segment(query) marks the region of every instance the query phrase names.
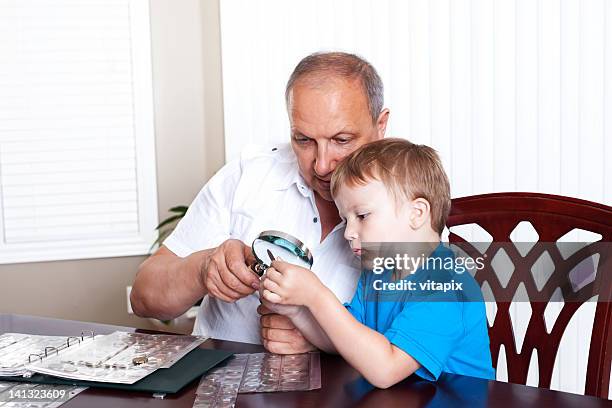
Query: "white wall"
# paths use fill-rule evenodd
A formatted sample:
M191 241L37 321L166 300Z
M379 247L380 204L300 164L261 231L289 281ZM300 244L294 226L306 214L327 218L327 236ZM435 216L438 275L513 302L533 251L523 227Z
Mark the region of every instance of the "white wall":
M386 86L386 104L392 111L388 134L431 145L439 151L450 174L453 197L501 191L531 191L572 196L612 205L612 147L612 2L601 0L398 0L272 1L224 0L221 4L221 16L226 158L236 157L245 142L270 143L289 140L288 123L283 99L285 82L296 63L304 56L314 51L343 50L362 55L377 68ZM582 334L591 330L593 303L568 328L552 387L574 392L583 392L586 362L578 357L589 340ZM526 315L523 305L518 305L514 316L520 326Z

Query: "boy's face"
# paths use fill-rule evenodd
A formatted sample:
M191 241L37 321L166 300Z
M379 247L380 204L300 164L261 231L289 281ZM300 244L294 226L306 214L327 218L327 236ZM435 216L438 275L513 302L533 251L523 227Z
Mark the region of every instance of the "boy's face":
M335 198L335 202L339 210L339 214L346 222L345 237L349 242L355 255L361 256L362 242L414 242L418 240L417 235L411 226L412 206L411 200L402 200L402 204L398 206L395 200L381 181L371 180L365 185L359 185L353 186L341 185Z

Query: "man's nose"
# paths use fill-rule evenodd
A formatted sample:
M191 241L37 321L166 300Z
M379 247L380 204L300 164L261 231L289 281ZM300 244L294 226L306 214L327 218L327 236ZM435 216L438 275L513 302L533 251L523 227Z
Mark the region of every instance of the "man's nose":
M326 146L319 147L315 161L315 171L318 176L324 177L331 173L336 167L336 162L335 158L331 155Z

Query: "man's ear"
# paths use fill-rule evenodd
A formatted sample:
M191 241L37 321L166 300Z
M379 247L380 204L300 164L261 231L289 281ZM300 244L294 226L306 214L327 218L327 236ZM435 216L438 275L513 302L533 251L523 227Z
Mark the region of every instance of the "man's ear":
M380 139L384 138L390 113L389 108L384 108L378 117L376 124L378 138Z
M424 226L426 222L429 222L431 209L429 203L426 199L422 198L416 198L409 204L412 208L412 210L409 218L410 222L410 227L415 230L417 230Z

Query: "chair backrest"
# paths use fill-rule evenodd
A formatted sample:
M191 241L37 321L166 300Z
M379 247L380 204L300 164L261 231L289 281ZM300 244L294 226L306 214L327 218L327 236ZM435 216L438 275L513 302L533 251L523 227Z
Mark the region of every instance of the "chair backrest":
M569 285L563 288L564 300L574 295L574 302L565 302L550 333L546 330L544 314L547 303L540 300L535 302L530 300L538 297L538 288L534 285L530 270L540 254L530 252L524 257L516 251L506 251L515 268L505 286L501 285L490 263L483 269L476 272L474 277L481 286L487 282L496 301L497 309L494 322L489 328L491 351L494 364L498 361L501 344L505 348L509 382L526 384L533 349L537 350L540 387L550 388L555 358L564 332L570 320L585 298L580 296L580 291L591 292L596 288L599 295L599 300L596 307L588 359L585 394L606 398L608 394L612 359L612 266L610 254L600 254L595 280L572 295ZM612 242L612 207L573 198L535 193L496 193L452 199L451 215L447 223L449 228L465 224L477 224L489 233L495 242L512 243L511 233L521 221L528 221L539 235L539 242L553 243L575 228L600 234L604 243ZM532 311L521 350L517 353L509 310L511 302L507 301L516 291L521 281L526 289ZM553 274L564 274L549 282L569 281L568 269L559 253L551 256L555 268ZM451 231L449 242L467 242ZM492 260L495 254L489 253L487 259ZM494 251L495 247L491 245L487 251ZM496 299L505 299L502 303Z

